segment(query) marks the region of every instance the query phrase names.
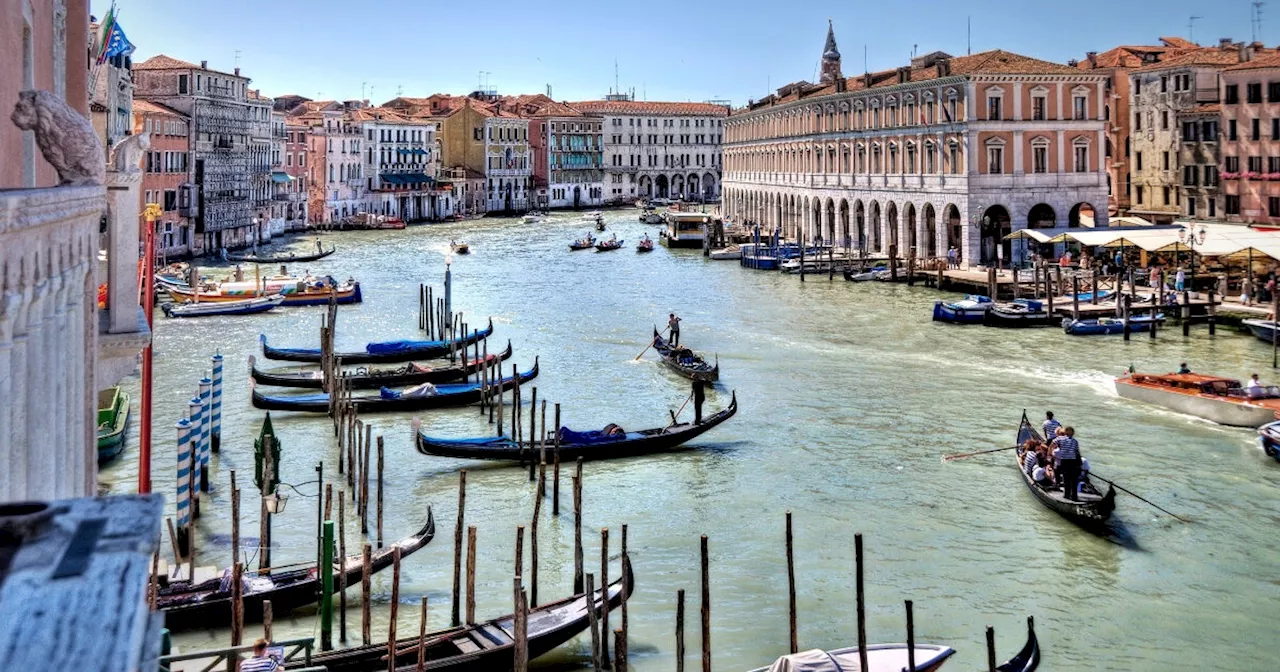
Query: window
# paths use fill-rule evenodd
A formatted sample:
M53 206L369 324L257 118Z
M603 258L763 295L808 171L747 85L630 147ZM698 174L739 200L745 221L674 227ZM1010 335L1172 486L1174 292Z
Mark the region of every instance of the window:
M1189 186L1195 186L1198 182L1198 175L1199 173L1198 166L1191 165L1189 166L1184 166L1183 184Z
M1033 173L1038 174L1043 174L1047 173L1048 161L1048 142L1039 143L1033 142L1032 152L1033 160Z
M1280 217L1280 197L1273 196L1268 198L1268 216L1273 218Z
M959 147L957 143L951 143L949 146L949 161L952 174L961 174L962 168L960 158Z
M1074 120L1087 120L1087 96L1074 96L1073 100Z
M1229 215L1239 215L1240 211L1240 200L1238 195L1231 195L1229 194L1224 196L1224 214Z
M1088 144L1081 142L1077 142L1074 146L1074 172L1081 173L1089 172L1089 163Z
M1162 189L1163 205L1167 206L1170 205L1170 187L1165 185Z
M1251 104L1262 103L1262 90L1261 83L1251 83L1247 85L1247 102Z
M1280 102L1280 82L1268 82L1268 91L1267 102Z
M1251 120L1251 137L1250 139L1255 141L1260 140L1260 120L1256 118Z
M1187 212L1188 216L1194 217L1196 214L1196 199L1193 197L1189 197L1187 204Z
M1144 200L1144 187L1139 184L1136 188L1136 202L1139 204L1143 204Z
M1210 198L1208 201L1208 217L1212 218L1216 216L1216 199Z
M998 120L1002 119L1001 109L1002 101L1002 96L988 96L988 120Z
M1268 173L1280 173L1280 157L1275 156L1271 156L1267 158Z
M1045 120L1046 116L1046 104L1047 98L1044 96L1032 96L1032 120L1039 121Z
M1201 134L1203 141L1208 142L1216 142L1218 137L1218 123L1216 120L1202 121Z
M1170 154L1167 150L1162 153L1162 170L1166 171L1170 170Z
M1161 130L1168 130L1169 126L1169 115L1167 110L1161 110Z
M1192 142L1198 140L1198 133L1199 125L1195 122L1184 122L1182 126L1182 140L1185 142Z
M1142 116L1141 112L1135 113L1134 126L1134 131L1142 131Z
M1167 92L1168 77L1163 75L1160 79L1160 92L1162 93Z
M999 146L988 146L987 150L988 162L988 174L1003 174L1003 147Z
M1237 129L1237 121L1233 119L1228 121L1228 141L1234 141L1238 140Z
M1136 170L1140 171L1143 170L1143 155L1140 151L1135 153Z
M1142 81L1141 79L1133 79L1134 91L1134 95L1141 95Z
M1262 157L1258 156L1248 157L1248 171L1254 173L1258 173L1262 172Z
M188 75L184 74L180 74L178 77L178 90L179 94L188 94Z
M176 210L177 204L177 194L176 190L165 190L163 194L163 211L171 211Z
M1239 159L1235 156L1229 156L1224 158L1224 167L1226 172L1239 172Z
M1225 86L1224 101L1227 104L1236 104L1239 102L1238 89L1238 85L1234 84L1230 84Z

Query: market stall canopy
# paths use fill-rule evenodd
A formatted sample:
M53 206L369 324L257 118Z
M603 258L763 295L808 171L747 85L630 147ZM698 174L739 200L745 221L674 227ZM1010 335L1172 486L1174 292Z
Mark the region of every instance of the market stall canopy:
M1239 225L1191 222L1180 222L1179 224L1190 224L1197 232L1203 228L1205 235L1203 242L1197 242L1194 246L1195 252L1201 255L1215 257L1248 257L1252 249L1254 257L1264 256L1280 260L1280 232L1261 230ZM1176 239L1153 251L1164 252L1188 251L1192 248L1187 243Z
M1108 218L1108 225L1113 228L1117 227L1132 226L1150 227L1155 225L1155 222L1133 215L1127 215L1125 216L1117 216Z
M1004 240L1018 240L1027 239L1034 240L1040 243L1046 243L1050 241L1051 235L1047 231L1051 232L1051 230L1044 230L1027 228L1018 230L1004 236Z

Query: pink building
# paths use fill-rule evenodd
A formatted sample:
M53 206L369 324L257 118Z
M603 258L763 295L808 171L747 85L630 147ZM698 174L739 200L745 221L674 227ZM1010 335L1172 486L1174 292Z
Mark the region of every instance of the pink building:
M288 199L286 219L304 224L307 222L309 174L309 140L310 130L307 125L296 119L290 118L286 123L286 136L283 160L283 170L292 180L287 184L286 195Z
M1227 221L1255 223L1280 224L1280 54L1271 54L1225 68L1221 77L1222 96L1221 115L1221 187L1223 202L1222 214Z

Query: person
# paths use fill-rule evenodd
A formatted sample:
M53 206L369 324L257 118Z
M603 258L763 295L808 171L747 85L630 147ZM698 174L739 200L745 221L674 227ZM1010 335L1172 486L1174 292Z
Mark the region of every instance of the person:
M268 643L266 639L259 638L254 644L252 657L239 662L239 672L274 672L282 668L279 661L267 654L267 649Z
M1190 374L1191 372L1186 362L1181 362L1178 371L1179 374Z
M1025 444L1022 459L1022 468L1029 476L1040 463L1038 450L1039 444L1035 439L1028 439Z
M1037 464L1031 473L1032 480L1041 488L1048 489L1052 484L1052 479L1048 468L1044 465Z
M1246 276L1241 283L1241 294L1240 301L1242 305L1249 305L1250 301L1250 297L1253 289L1251 280Z
M1124 258L1123 254L1120 250L1116 250L1113 261L1117 273L1123 274L1124 262Z
M1057 452L1058 472L1062 475L1063 490L1064 496L1071 501L1078 501L1077 488L1081 473L1081 459L1078 442L1074 437L1074 427L1067 426L1063 428L1063 434L1055 438L1052 444Z
M1259 392L1263 389L1263 385L1260 382L1258 374L1255 373L1251 375L1246 387L1251 396Z
M1043 435L1045 441L1051 441L1055 438L1057 429L1061 427L1061 423L1054 418L1054 413L1048 410L1045 414L1045 420L1042 424Z
M234 280L237 282L244 282L244 273L242 268L240 264L237 264L235 268L234 275Z
M1218 277L1216 289L1216 293L1220 299L1225 299L1229 288L1228 277L1224 274Z
M1180 292L1184 291L1186 278L1184 268L1179 267L1175 275L1175 287L1176 291Z
M1154 265L1152 265L1149 270L1148 277L1148 286L1154 289L1159 289L1160 273L1158 267Z
M670 313L668 324L670 332L671 345L678 346L679 344L680 324L681 318L677 317L674 313Z
M695 425L700 425L702 422L702 406L705 399L705 393L704 391L705 385L704 381L698 380L693 380L692 389L695 417Z
M948 266L949 269L953 269L957 268L957 251L955 245L949 247L947 254Z

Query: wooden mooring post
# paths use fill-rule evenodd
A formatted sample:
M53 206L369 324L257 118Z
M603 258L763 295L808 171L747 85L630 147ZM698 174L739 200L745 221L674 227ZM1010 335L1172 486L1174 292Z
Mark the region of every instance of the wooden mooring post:
M602 669L600 650L600 634L597 621L597 610L589 606L587 608L589 628L591 635L591 651L593 671L598 672ZM584 579L587 604L591 605L594 599L594 575L586 574ZM603 592L607 593L607 586Z
M467 595L465 605L465 623L472 626L475 622L476 595L475 597L477 527L468 525L467 533L466 584Z
M457 521L454 538L454 563L451 620L451 625L455 627L461 624L460 609L463 531L464 527L465 498L466 484L466 469L459 471L459 487Z
M387 645L388 651L388 672L395 672L398 610L399 598L399 591L401 576L401 548L397 545L393 550L393 572Z
M339 589L339 640L345 643L347 639L347 625L346 621L347 599L346 593L347 583L347 573L345 569L347 557L345 539L345 491L339 488L338 495L338 534L339 554L343 569L338 575Z
M905 600L906 624L906 638L908 662L907 672L916 672L914 646L915 646L914 631L913 604L911 600Z
M382 549L384 541L383 538L384 502L383 495L384 491L383 486L384 460L384 441L382 435L377 435L377 464L376 493L376 534L377 548Z
M553 467L553 495L552 512L553 516L559 516L560 502L560 432L561 428L560 423L560 405L558 401L555 405L555 429L553 453L554 466Z
M701 535L701 621L702 655L702 672L711 672L711 627L710 623L711 609L711 599L709 581L709 564L708 539L707 535ZM865 664L862 669L867 669Z
M996 672L996 656L994 630L993 626L986 626L986 641L988 672Z
M683 672L684 668L685 650L684 636L685 604L685 591L681 588L677 593L676 625L675 629L676 649L676 672Z
M362 599L362 644L368 646L371 642L371 576L372 572L371 563L371 557L372 549L370 543L364 542L362 549L362 575L361 579Z
M609 533L608 528L601 528L601 557L600 584L602 592L602 600L600 623L601 636L601 656L602 666L607 669L610 665L609 642L607 635L610 631L609 624L609 601L607 597L609 583L608 576L608 555Z
M798 653L797 613L795 571L794 566L793 543L792 512L788 510L786 516L785 544L788 582L788 590L790 653Z
M856 601L857 635L857 641L860 669L868 670L867 653L866 622L865 608L862 537L861 533L855 533L855 579Z

